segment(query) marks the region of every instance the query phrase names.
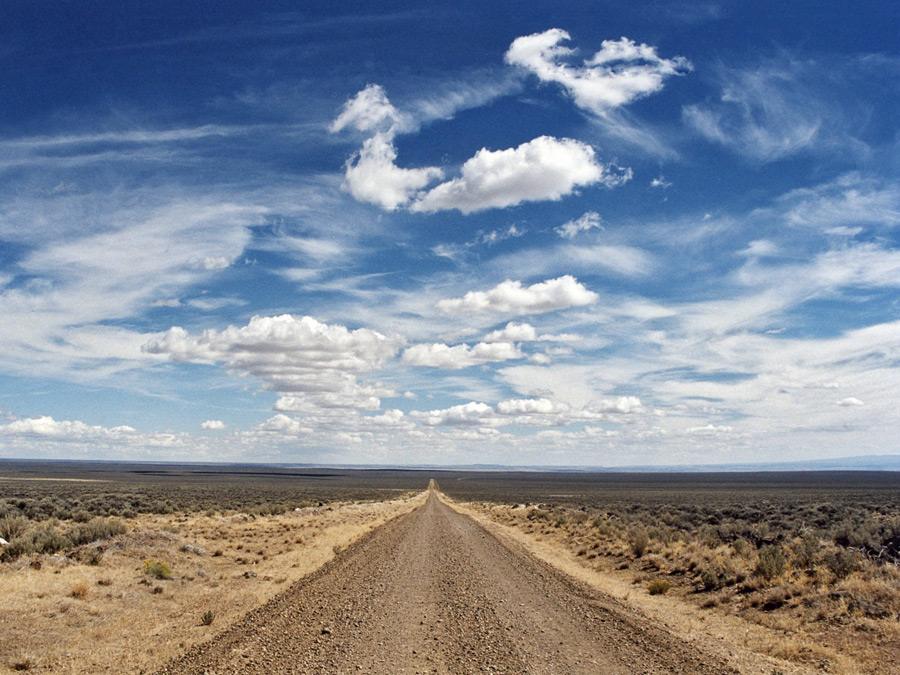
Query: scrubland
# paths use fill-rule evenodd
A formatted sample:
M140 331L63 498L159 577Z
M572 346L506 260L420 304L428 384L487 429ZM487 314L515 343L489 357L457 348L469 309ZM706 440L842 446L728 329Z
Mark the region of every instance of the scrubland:
M0 608L0 672L130 673L149 672L195 644L210 638L326 562L361 535L422 502L405 490L383 500L299 500L287 486L277 500L262 486L245 502L225 484L196 490L165 485L106 484L66 481L0 481L0 535L11 543L0 553L0 584L5 596ZM217 502L204 498L217 494Z
M787 673L792 672L894 673L900 656L900 483L894 474L649 475L432 472L444 493L482 521L524 544L535 554L616 597L706 650L712 642L723 659L741 664L741 652L762 655L768 670L736 668L741 672ZM427 476L417 472L349 472L192 468L98 467L77 472L66 466L18 467L0 464L0 535L10 543L0 552L0 585L6 593L0 609L0 672L21 671L148 673L195 645L210 639L323 564L366 532L422 503Z
M645 479L639 490L625 480L617 486L607 481L591 489L556 484L557 501L505 503L503 499L467 502L477 513L511 529L533 547L564 551L572 561L619 583L630 599L672 618L690 611L700 621L716 625L718 638L799 665L829 672L894 673L900 652L900 494L886 478L848 477L843 484L823 485L812 476L796 476L794 484L766 486L764 476L737 486L728 480L693 489L686 482ZM487 495L485 486L457 485L445 480L450 493ZM532 492L545 498L551 495L543 487ZM509 496L504 486L496 491Z

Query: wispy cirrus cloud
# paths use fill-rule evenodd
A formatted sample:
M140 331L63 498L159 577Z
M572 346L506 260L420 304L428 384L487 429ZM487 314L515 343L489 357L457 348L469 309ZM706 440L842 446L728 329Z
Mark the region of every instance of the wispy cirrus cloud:
M18 276L0 292L0 310L6 318L0 330L6 348L0 358L7 370L50 373L76 370L83 377L102 377L112 368L130 368L147 359L139 347L148 337L132 329L107 323L134 316L174 292L208 278L231 264L243 251L251 239L249 227L262 221L266 208L225 202L177 201L151 209L114 209L103 217L107 227L98 232L80 232L64 237L56 235L18 260ZM68 221L61 228L73 228Z
M408 348L403 352L402 361L406 364L416 366L424 366L448 370L457 370L487 363L521 359L526 357L517 346L509 342L494 342L478 343L472 346L464 344L451 346L439 343L414 345Z
M844 114L835 102L822 97L820 70L799 61L782 59L752 68L721 68L717 77L721 92L719 100L714 103L685 105L682 112L684 121L703 137L756 161L770 162L802 152L828 150L838 143L844 149L853 148L853 141L844 135Z
M575 237L579 234L594 229L603 229L603 221L598 212L592 211L588 211L578 218L567 222L553 230L561 237L567 239L571 239Z

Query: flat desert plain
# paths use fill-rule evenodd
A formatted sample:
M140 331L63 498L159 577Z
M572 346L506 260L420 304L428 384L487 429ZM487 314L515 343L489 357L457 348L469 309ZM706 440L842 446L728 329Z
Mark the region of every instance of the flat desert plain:
M55 464L0 462L0 535L7 539L0 575L8 599L0 609L0 668L10 672L223 673L227 672L368 673L890 673L900 654L900 580L895 559L898 509L895 476L884 474L659 475L315 470L291 468Z

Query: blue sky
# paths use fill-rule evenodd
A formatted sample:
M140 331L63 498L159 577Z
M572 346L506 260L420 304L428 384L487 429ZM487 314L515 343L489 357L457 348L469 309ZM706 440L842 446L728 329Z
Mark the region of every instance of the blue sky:
M556 2L289 3L35 2L4 2L0 41L0 456L211 461L553 465L703 464L897 453L900 390L900 105L900 9L886 2Z

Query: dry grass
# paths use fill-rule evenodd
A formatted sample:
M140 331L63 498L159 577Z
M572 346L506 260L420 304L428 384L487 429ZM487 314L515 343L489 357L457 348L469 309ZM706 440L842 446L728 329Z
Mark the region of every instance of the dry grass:
M423 502L424 494L410 499L361 504L349 503L307 508L278 515L142 515L130 521L127 533L110 540L99 563L93 566L62 555L30 555L0 566L0 585L9 591L0 610L0 644L17 646L15 651L0 653L0 673L21 670L49 670L59 673L137 673L152 670L193 645L206 640L332 558L338 551L375 527ZM171 579L144 574L145 561L164 562L171 570Z
M683 636L693 635L704 647L727 646L727 656L739 671L770 675L774 672L894 673L900 654L900 569L859 559L847 576L836 575L821 556L814 562L803 554L803 541L793 541L778 553L739 543L726 545L681 539L667 541L651 536L646 543L637 531L617 528L614 523L585 518L583 512L572 518L563 510L540 512L538 508L480 503L455 504L505 536L517 540L546 561L637 608ZM658 592L660 581L671 585L667 593Z

